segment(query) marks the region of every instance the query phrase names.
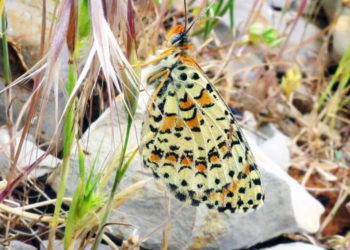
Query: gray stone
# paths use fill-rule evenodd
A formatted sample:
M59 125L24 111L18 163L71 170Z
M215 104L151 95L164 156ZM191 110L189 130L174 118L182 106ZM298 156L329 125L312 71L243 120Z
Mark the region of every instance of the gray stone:
M26 0L13 0L11 1L6 1L5 7L6 7L8 22L8 36L18 48L17 53L18 58L25 58L20 62L26 65L24 68L35 66L39 59L41 39L40 35L41 31L42 15L42 2ZM44 113L43 110L43 104L38 104L38 112L43 112L43 116L41 128L38 132L41 141L47 142L52 140L56 129L58 121L63 111L65 104L65 95L61 88L57 87L57 100L55 100L56 93L53 89L49 90L50 96L41 99L42 101L48 98ZM16 120L23 107L32 95L32 84L24 81L12 88L14 120ZM56 70L53 84L61 84L61 82L66 82L68 73L68 53L66 48L64 48L60 59L63 63L59 62L55 68ZM47 26L46 34L48 37L55 1L46 1L47 7ZM0 124L4 124L7 110L5 106L5 93L0 94ZM35 134L39 117L35 117L31 123L31 129L30 133ZM18 61L15 61L14 65L9 66L18 73L16 69ZM4 89L3 79L0 77L0 90ZM13 78L20 77L16 73ZM62 128L58 129L60 136ZM46 40L48 46L51 44ZM59 144L56 145L60 148ZM19 72L22 74L25 72Z
M289 149L291 142L290 138L281 132L272 124L267 124L259 128L258 132L267 137L266 139L259 136L251 133L250 138L254 139L259 148L266 157L270 158L273 162L286 171L291 160ZM278 154L276 154L276 148L278 148Z
M349 37L350 35L350 6L342 6L342 0L323 0L322 3L324 9L326 13L330 23L335 22L332 30L333 34L333 45L332 47L333 59L339 60L349 47L350 45Z
M33 142L28 139L26 139L23 144L22 148L17 164L17 170L22 171L26 167L33 163L38 158L46 152L36 146ZM0 172L6 175L10 166L10 139L7 128L0 128L0 149L1 147L0 156ZM38 167L31 172L28 177L32 178L39 177L43 175L51 172L60 162L60 160L53 156L49 154L39 163ZM16 138L16 143L15 148L17 148L20 139L21 133L17 133L17 137L12 138L12 139Z
M1 250L8 250L12 249L17 250L36 250L37 248L28 244L25 243L18 240L12 240L7 247L6 247L2 245L0 247Z
M167 191L162 184L154 180L148 181L144 188L137 193L111 214L109 221L131 224L133 227L120 226L114 227L115 234L124 238L128 238L136 228L143 246L155 249L159 249L162 243L164 225L169 221L171 225L168 243L169 249L182 249L186 248L193 249L235 249L251 246L284 233L299 232L316 232L319 227L319 219L324 210L323 206L315 199L300 185L272 161L263 154L250 136L247 136L262 175L262 179L266 193L266 201L262 209L246 214L224 214L209 210L201 206L197 208L186 205L173 198ZM84 135L80 145L85 145L85 150L91 154L91 159L99 152L99 161L98 165L107 159L109 155L122 139L121 134L117 131L125 131L126 123L126 118L121 99L119 97L114 106L113 116L108 109ZM141 159L137 155L128 170L120 188L121 190L139 181L151 177L151 171L142 167ZM144 92L140 96L140 101L130 139L129 150L133 149L138 145L142 118L145 112L145 105L148 95ZM77 168L70 168L74 172L70 176L69 183L77 183ZM74 193L74 185L71 185L68 193ZM278 144L275 150L279 150ZM113 129L114 135L110 134Z

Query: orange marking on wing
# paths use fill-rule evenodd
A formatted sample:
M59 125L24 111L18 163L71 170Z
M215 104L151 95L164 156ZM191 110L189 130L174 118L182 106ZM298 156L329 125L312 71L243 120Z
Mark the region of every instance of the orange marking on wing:
M180 107L183 109L187 109L191 107L191 106L195 104L189 99L188 98L186 102L181 101L183 102L180 102Z
M195 60L191 58L186 56L187 55L181 54L183 55L180 55L179 59L186 65L192 66L200 70L201 70L200 66L197 64Z
M215 192L211 192L210 194L209 192L209 199L211 200L215 200L217 195Z
M250 169L249 164L246 164L244 167L244 172L247 176L251 173Z
M229 188L229 190L235 192L238 188L238 187L237 183L232 183Z
M220 158L216 155L212 155L209 159L210 162L217 162L219 159Z
M150 156L150 160L153 162L158 162L160 159L159 155L155 154L152 153Z
M196 166L198 171L205 171L206 170L206 166L204 164L198 163L200 164L196 164L198 165Z
M187 121L186 122L187 126L190 128L199 127L199 123L197 117L194 117L194 119Z
M212 100L212 99L208 93L207 91L204 91L201 97L201 98L198 99L198 102L203 106L208 105L213 103Z
M172 27L167 33L165 37L166 37L167 40L169 40L173 35L178 34L184 31L184 26L180 25L175 25L177 26Z
M185 157L181 160L181 164L187 165L191 165L192 164L192 160L190 159L191 158Z
M173 128L175 124L176 118L176 116L167 116L163 119L162 128L161 126L161 131L164 132L169 129Z
M187 126L191 129L192 128L196 127L200 127L199 121L201 118L201 117L197 112L197 115L191 120L185 121Z
M181 119L177 119L176 126L176 128L180 128L184 127L184 123Z
M224 188L222 192L222 193L226 196L229 191L229 189L228 188Z
M177 159L175 155L170 155L166 157L166 161L167 160L171 162L177 162Z
M228 151L228 147L226 146L222 146L220 149L220 150L222 153L226 153Z

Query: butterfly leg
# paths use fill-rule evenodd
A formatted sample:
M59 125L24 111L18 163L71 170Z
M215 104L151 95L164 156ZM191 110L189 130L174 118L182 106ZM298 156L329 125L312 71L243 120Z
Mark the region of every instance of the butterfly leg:
M168 56L172 54L173 54L174 50L175 49L171 48L166 50L157 57L148 61L141 63L140 63L134 66L144 67L154 63L156 63Z
M170 74L170 70L169 69L165 69L165 70L159 72L150 77L149 81L151 82L161 77L161 81L160 83L152 95L150 100L148 104L148 111L151 115L152 113L152 104L154 104L154 101L159 92L162 88L165 82L168 78Z

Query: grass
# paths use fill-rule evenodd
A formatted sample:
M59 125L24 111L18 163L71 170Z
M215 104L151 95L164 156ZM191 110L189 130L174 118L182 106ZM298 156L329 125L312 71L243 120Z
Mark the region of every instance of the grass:
M11 144L11 165L6 181L7 185L0 192L0 210L1 217L9 220L13 214L20 220L5 226L7 240L11 240L9 232L19 226L29 227L26 220L45 229L45 235L36 237L40 240L45 239L49 228L49 249L54 249L54 239L63 240L65 249L75 249L80 239L81 248L91 243L96 250L102 240L114 245L105 232L114 225L121 227L128 226L109 221L110 214L143 189L147 181L142 181L125 188L121 184L128 173L129 168L138 156L138 149L130 149L130 135L135 126L134 119L139 94L145 87L139 80L141 72L140 63L154 53L155 49L163 47L162 41L165 33L164 24L168 22L172 25L183 20L183 8L174 1L136 3L130 0L119 1L116 7L110 1L103 7L100 1L79 0L55 2L54 12L50 14L43 4L40 60L26 74L18 79L11 79L11 67L9 51L7 46L6 13L0 0L0 9L2 16L2 48L5 84L9 87L2 91L7 97L7 109L11 112L11 103L13 99L12 87L33 79L34 85L21 126L18 120L13 121L12 114L7 117L11 135L20 134L17 144ZM318 233L313 236L315 241L322 241L348 199L348 180L344 171L349 142L346 129L349 125L349 70L350 47L338 63L336 71L329 76L306 72L296 57L286 57L291 51L296 53L303 44L289 44L297 23L306 11L306 1L302 1L296 11L296 18L291 21L286 31L281 31L272 25L263 25L252 11L246 22L242 34L236 37L238 26L234 15L236 0L219 0L212 4L206 15L201 18L192 31L195 42L203 45L194 47L191 52L209 76L213 73L213 81L223 93L230 105L252 112L259 125L271 121L292 139L291 151L293 158L289 168L290 174L298 179L294 173L295 169L302 173L299 181L307 188L312 188L314 196L322 195L331 185L338 198L330 203L329 210ZM100 149L106 142L105 138L95 142L99 149L90 156L86 151L86 145L81 141L83 115L91 117L87 103L92 103L92 95L101 89L103 94L98 97L110 108L111 120L118 120L119 114L113 105L116 96L122 100L127 117L126 126L118 125L122 135L119 139L111 132L112 140L115 144L107 158ZM66 107L58 119L56 131L46 146L46 154L24 168L24 172L18 174L16 167L23 144L33 129L31 122L35 116L39 121L33 131L40 131L47 100L58 96L59 82L65 81ZM59 184L56 199L29 204L25 194L22 201L11 194L18 185L26 185L31 182L26 178L49 153L61 157ZM224 15L228 15L229 27L226 31L233 34L235 40L229 44L222 44L216 36L216 26ZM73 158L78 164L79 176L72 199L66 196L67 183ZM239 71L229 68L232 62L244 60L258 54L261 64L246 67ZM170 230L172 224L170 220L165 222L160 220L158 230L163 230L164 239L162 249L166 249L172 236ZM66 45L69 53L68 70L68 79L60 78L61 56ZM206 7L204 2L194 6L192 2L188 4L189 16L198 16ZM54 211L44 215L32 210L54 203ZM312 62L320 72L326 72L325 64L320 63L323 50ZM137 246L144 239L133 232L128 242ZM261 7L256 0L252 9L256 12ZM327 176L336 176L337 182L327 181ZM12 208L7 202L18 202L18 208ZM35 141L40 141L40 134L34 132ZM69 212L62 208L64 203L69 204ZM319 8L314 4L311 9L316 12ZM287 10L283 9L281 18L285 17ZM63 135L61 140L60 128L63 128ZM51 24L46 20L51 15Z

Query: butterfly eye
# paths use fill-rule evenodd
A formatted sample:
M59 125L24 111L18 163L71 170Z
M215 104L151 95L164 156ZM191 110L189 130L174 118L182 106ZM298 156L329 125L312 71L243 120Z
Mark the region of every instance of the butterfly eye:
M173 44L173 45L179 42L180 42L182 35L181 33L177 34L174 34L176 35L172 36L170 40L171 44Z
M182 45L188 42L188 38L186 34L187 33L182 32L177 34L176 34L171 37L170 42L173 45Z

